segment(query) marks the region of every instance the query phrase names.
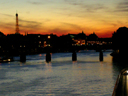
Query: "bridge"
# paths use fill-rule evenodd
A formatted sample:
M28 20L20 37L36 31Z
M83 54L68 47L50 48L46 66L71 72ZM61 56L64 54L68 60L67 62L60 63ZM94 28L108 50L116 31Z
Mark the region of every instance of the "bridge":
M119 74L114 88L112 96L128 96L128 67L127 69L123 69L120 74Z

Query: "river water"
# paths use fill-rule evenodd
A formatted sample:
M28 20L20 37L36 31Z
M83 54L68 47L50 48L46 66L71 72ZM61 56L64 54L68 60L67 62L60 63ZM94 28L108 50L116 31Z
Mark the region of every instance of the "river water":
M102 62L99 61L99 53L94 51L95 50L84 50L86 51L81 51L77 53L77 62L72 62L72 53L53 53L52 55L52 59L51 63L46 63L45 60L45 54L29 55L26 57L27 59L26 63L20 63L19 61L20 57L14 57L14 62L5 63L1 63L0 66L0 96L111 96L113 91L116 80L118 75L122 68L117 64L112 61L112 56L111 58L110 54L112 50L108 50L104 52L103 51L104 57L104 61Z

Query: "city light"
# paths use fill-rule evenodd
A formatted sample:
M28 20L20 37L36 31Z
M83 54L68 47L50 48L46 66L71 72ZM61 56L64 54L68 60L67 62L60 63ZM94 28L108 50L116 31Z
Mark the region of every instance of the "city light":
M48 39L52 38L50 37L52 36L48 36Z
M80 41L77 42L80 43Z
M11 60L12 59L8 59L9 63Z
M50 44L47 44L47 46L50 46Z
M39 44L41 44L41 41L39 41Z

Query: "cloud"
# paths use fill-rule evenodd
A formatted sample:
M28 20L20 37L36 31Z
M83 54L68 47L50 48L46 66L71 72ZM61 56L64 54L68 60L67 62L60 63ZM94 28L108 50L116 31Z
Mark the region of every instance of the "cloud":
M62 26L70 27L74 29L78 29L81 30L83 29L79 26L75 24L68 23L62 22Z
M84 0L63 0L67 3L73 5L80 5L84 3Z
M11 22L0 22L0 31L4 32L4 34L10 34L15 33L15 24Z
M35 2L31 1L28 1L28 3L35 5L41 5L42 3L43 2L39 2L33 1Z
M53 0L36 0L30 1L31 0L27 1L27 3L35 5L39 5L46 4L53 3Z
M7 29L12 29L15 25L14 24L10 22L11 23L7 23L1 22L0 25L0 27Z
M113 11L118 12L128 12L128 1L126 1L118 3L115 10Z
M10 17L14 17L14 15L6 14L0 13L2 15Z
M42 23L34 21L31 21L19 19L19 26L27 29L34 29L32 30L40 29L42 27Z
M64 6L61 8L59 8L57 9L61 11L57 11L54 13L58 14L68 17L73 17L82 19L81 18L85 19L88 18L94 19L94 17L98 17L96 19L101 17L105 15L101 13L106 13L104 12L109 13L107 12L109 9L109 7L105 4L98 2L100 3L93 3L87 2L86 4L85 0L63 0L65 1L64 5L65 3L66 7Z
M103 24L115 27L119 25L118 24L117 22L119 21L115 22L112 21L110 19L108 23L108 20L103 19L103 20L100 21L103 23Z
M84 10L86 12L95 12L99 10L106 9L107 9L107 6L106 8L104 4L97 3L99 4L95 4L91 3L93 4L88 4L83 0L66 0L64 1L71 5L81 8L81 10ZM80 11L80 10L79 9L79 11Z
M108 8L103 5L99 4L93 4L91 5L85 5L81 6L82 8L83 9L87 11L87 12L91 12L92 13L93 12L94 13L100 10L106 10Z

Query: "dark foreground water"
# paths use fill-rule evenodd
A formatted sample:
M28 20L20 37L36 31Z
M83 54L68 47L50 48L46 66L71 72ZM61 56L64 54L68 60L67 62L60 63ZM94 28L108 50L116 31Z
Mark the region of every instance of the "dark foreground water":
M72 62L72 53L56 53L52 54L52 62L50 63L46 63L45 60L45 54L31 55L27 56L27 60L26 63L20 63L19 61L19 57L17 57L13 58L17 61L8 63L1 63L0 66L0 96L111 96L113 91L114 86L118 75L121 69L121 67L117 64L112 62L112 58L110 55L111 52L104 52L104 60L103 62L99 62L99 53L94 51L95 50L88 50L90 51L85 50L77 53L78 58L77 56L78 61L76 62Z

